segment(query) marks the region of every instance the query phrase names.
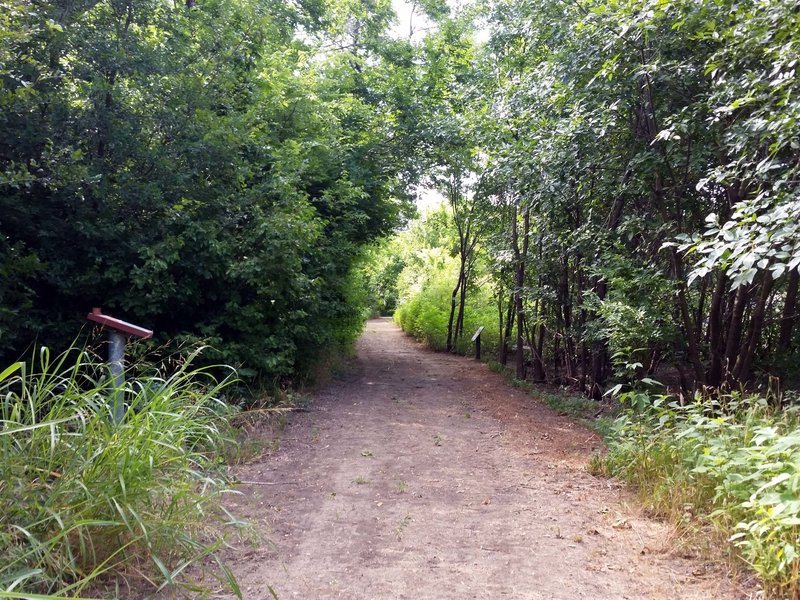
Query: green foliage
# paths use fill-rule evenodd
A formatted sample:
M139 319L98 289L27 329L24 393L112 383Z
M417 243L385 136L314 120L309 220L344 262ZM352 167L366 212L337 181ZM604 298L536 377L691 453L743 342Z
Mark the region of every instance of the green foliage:
M444 350L446 346L447 323L449 312L453 278L449 278L443 273L440 277L428 282L426 286L402 303L395 313L395 319L404 331L437 350ZM468 299L466 306L464 324L465 335L457 340L454 350L460 354L469 355L474 353L474 343L470 341L472 334L481 326L486 327L481 335L482 351L489 354L497 351L498 339L494 301L490 296L484 293L473 293Z
M795 597L800 589L799 545L800 505L800 479L796 470L800 456L800 423L794 408L779 412L763 398L731 396L713 403L699 399L693 404L682 406L664 397L632 392L621 396L622 401L635 403L639 410L627 412L617 419L607 438L609 452L600 468L635 485L648 503L659 513L678 518L693 515L713 524L728 537L738 553L758 574L771 598Z
M546 404L558 412L559 414L569 416L578 419L587 419L593 416L597 411L597 403L584 397L571 395L551 393L544 393L542 398Z
M732 287L753 282L757 272L769 269L774 278L800 266L800 226L796 217L800 212L800 168L796 160L800 127L800 82L796 70L800 49L797 38L800 21L795 4L789 0L769 0L765 2L729 3L730 10L717 15L718 20L703 23L697 37L715 40L715 52L706 60L705 71L711 78L710 103L712 111L708 121L722 130L722 144L728 160L714 167L697 185L708 194L741 183L744 193L737 196L730 215L710 214L707 218L708 227L685 246L700 254L693 276L701 276L720 265L730 274Z
M392 89L406 78L401 46L384 40L382 32L392 14L389 2L305 2L295 5L272 1L92 2L61 6L4 0L0 5L0 273L0 357L16 359L34 339L53 347L67 347L93 306L156 330L157 342L199 340L213 346L202 360L243 366L242 375L261 383L302 375L323 346L349 340L360 330L361 306L352 306L351 272L362 246L393 229L407 207L404 186L413 179L407 160L414 137L401 135L412 123L399 120ZM361 38L337 51L319 49L356 31Z
M458 278L457 244L447 228L453 222L446 209L440 208L411 223L409 229L398 234L391 243L405 266L395 280L400 300L394 318L404 331L438 350L446 350L448 317L450 312L452 292ZM464 322L464 334L455 341L454 350L462 354L474 353L474 345L470 340L472 333L481 326L485 327L482 337L482 352L491 353L497 350L498 336L495 302L489 288L483 280L478 280L469 289L466 298Z
M446 346L447 323L450 305L450 296L452 284L452 279L447 276L447 272L443 271L426 282L425 286L402 303L395 312L395 320L405 332L424 342L435 350L444 350ZM449 269L451 274L454 269Z
M405 266L405 260L400 242L397 238L389 238L370 248L366 252L359 270L363 285L367 295L367 303L370 314L386 316L392 315L397 307L399 298L398 281L399 276Z
M645 371L644 365L654 353L667 351L680 334L671 317L673 306L670 296L672 287L663 273L639 266L621 253L607 256L605 263L597 268L597 275L607 283L609 290L602 300L595 292L586 292L582 306L596 314L598 318L586 324L583 337L586 341L607 343L612 363L615 368L617 377L628 380Z
M214 554L221 547L223 525L237 522L220 510L220 499L227 486L225 470L218 457L230 442L226 415L231 411L221 396L228 381L217 383L207 370L192 370L191 357L168 374L139 377L127 382L123 391L128 406L121 424L113 424L109 370L82 351L74 350L52 359L47 348L40 348L30 364L16 363L0 374L0 588L9 591L72 595L114 577L117 582L144 577L157 588L196 586L184 573L191 564L209 573L241 597L232 575Z

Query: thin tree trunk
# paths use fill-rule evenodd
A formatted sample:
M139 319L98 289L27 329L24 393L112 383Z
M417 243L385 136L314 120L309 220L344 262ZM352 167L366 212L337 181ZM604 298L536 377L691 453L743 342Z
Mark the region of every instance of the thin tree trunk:
M708 277L702 277L699 299L697 309L694 319L695 327L694 335L696 340L702 340L703 336L703 324L705 308L705 304L708 290Z
M683 323L683 331L686 336L686 341L689 352L689 359L694 369L695 382L702 385L705 381L705 373L703 369L703 364L700 358L700 350L689 304L687 297L686 277L683 271L683 262L676 249L672 248L670 259L672 263L672 271L678 286L678 305Z
M788 286L786 294L786 298L782 312L780 329L777 348L777 354L783 354L789 351L791 345L793 329L797 319L798 284L800 283L800 273L796 268L789 272L788 280Z
M516 355L516 377L521 380L525 380L524 341L524 313L523 292L525 281L525 263L528 247L528 236L530 224L530 212L526 208L523 218L523 234L522 245L520 249L519 230L517 219L517 210L514 211L514 220L512 234L516 263L515 276L515 302L517 326Z
M732 384L732 373L739 351L744 312L747 304L748 286L742 285L737 289L732 307L731 312L725 351L725 378L728 384Z
M582 333L580 341L581 348L580 361L581 372L579 381L581 393L586 393L588 373L589 357L588 347ZM584 274L581 268L580 256L577 262L578 269L577 280L577 298L583 298L584 288ZM579 313L579 321L578 330L583 332L585 327L587 316L587 311L581 302L581 307Z
M605 383L605 364L607 361L607 341L595 342L591 355L591 387L589 391L589 397L596 400L600 400L603 396ZM595 281L594 289L595 293L600 301L604 300L607 294L607 283L598 277Z
M743 353L741 353L734 369L733 375L735 380L746 384L751 378L752 365L757 348L760 340L766 313L766 308L774 283L771 273L767 270L764 275L764 279L759 297L751 318L749 332L746 345Z
M512 335L515 318L515 296L513 293L509 296L508 303L508 307L505 320L505 331L502 337L502 343L500 349L500 363L505 366L507 364L508 352L508 342Z
M544 367L543 351L544 341L546 334L546 326L542 322L538 327L538 339L532 340L536 343L532 347L534 348L533 367L533 377L535 382L540 383L546 381L546 375ZM535 339L536 337L535 332L532 332Z
M727 278L724 273L720 271L712 297L708 320L709 342L711 361L706 380L707 385L718 387L722 382L724 352L723 343L723 325L724 305L726 296Z
M571 301L569 285L569 255L565 255L562 266L559 290L561 298L560 307L563 326L564 348L564 365L567 377L572 379L575 375L574 352L574 342L572 338L572 318Z
M462 283L460 291L459 299L458 314L457 312L456 327L454 337L454 343L463 336L464 318L467 283L468 278L466 270L462 279Z
M498 292L497 299L497 307L498 329L499 334L498 355L498 362L503 365L503 349L506 345L506 340L504 334L504 314L505 314L503 302L504 299L502 294Z
M451 305L448 322L448 326L446 344L446 351L450 352L453 348L453 329L456 306L456 298L462 283L461 275L459 274L458 282L451 295Z

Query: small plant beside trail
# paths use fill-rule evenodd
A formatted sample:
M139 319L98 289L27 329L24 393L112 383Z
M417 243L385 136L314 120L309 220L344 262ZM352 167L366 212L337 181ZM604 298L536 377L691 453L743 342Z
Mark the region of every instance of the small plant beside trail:
M764 398L731 396L714 402L704 401L682 406L666 397L633 392L621 397L634 406L617 419L607 440L609 453L593 462L593 471L617 476L636 486L648 505L659 515L685 522L696 520L711 525L731 542L737 555L756 571L769 598L798 598L800 594L800 420L797 406L778 412Z
M127 409L121 424L114 424L109 400L108 369L77 349L53 360L43 347L30 363L16 363L0 373L0 590L23 595L37 593L61 598L87 594L87 589L101 589L107 585L162 588L175 586L202 592L185 574L190 566L204 570L241 596L231 572L215 556L222 543L221 526L239 523L221 510L219 501L228 484L221 457L230 441L227 417L231 409L219 398L227 382L219 383L205 370L190 370L191 357L172 374L135 378L125 385Z

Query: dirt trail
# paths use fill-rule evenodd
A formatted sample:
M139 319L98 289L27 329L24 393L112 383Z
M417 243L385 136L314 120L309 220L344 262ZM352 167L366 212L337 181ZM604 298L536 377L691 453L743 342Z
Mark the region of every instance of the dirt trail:
M626 503L630 498L612 482L591 476L583 468L592 451L600 446L598 437L513 388L483 365L463 358L429 352L402 334L390 320L371 320L358 345L356 369L320 392L309 412L293 415L278 452L238 470L240 480L262 483L241 486L242 495L231 499L231 510L252 520L275 545L233 551L227 558L239 578L246 600L270 599L269 584L282 600L291 599L575 599L704 599L737 597L728 579L706 565L671 554L668 528L645 518Z

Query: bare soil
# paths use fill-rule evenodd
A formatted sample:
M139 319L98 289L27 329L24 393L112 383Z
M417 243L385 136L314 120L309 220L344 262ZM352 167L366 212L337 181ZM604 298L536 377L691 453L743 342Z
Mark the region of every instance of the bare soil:
M241 494L230 498L229 510L251 520L270 543L230 550L226 558L240 582L245 600L273 599L270 586L280 599L576 599L708 599L741 597L728 576L710 563L677 550L671 527L645 517L627 492L616 481L592 477L584 468L592 453L603 448L599 437L511 386L484 365L464 358L430 352L406 336L388 319L371 320L358 344L358 358L351 372L318 392L308 412L292 414L278 450L237 469Z

